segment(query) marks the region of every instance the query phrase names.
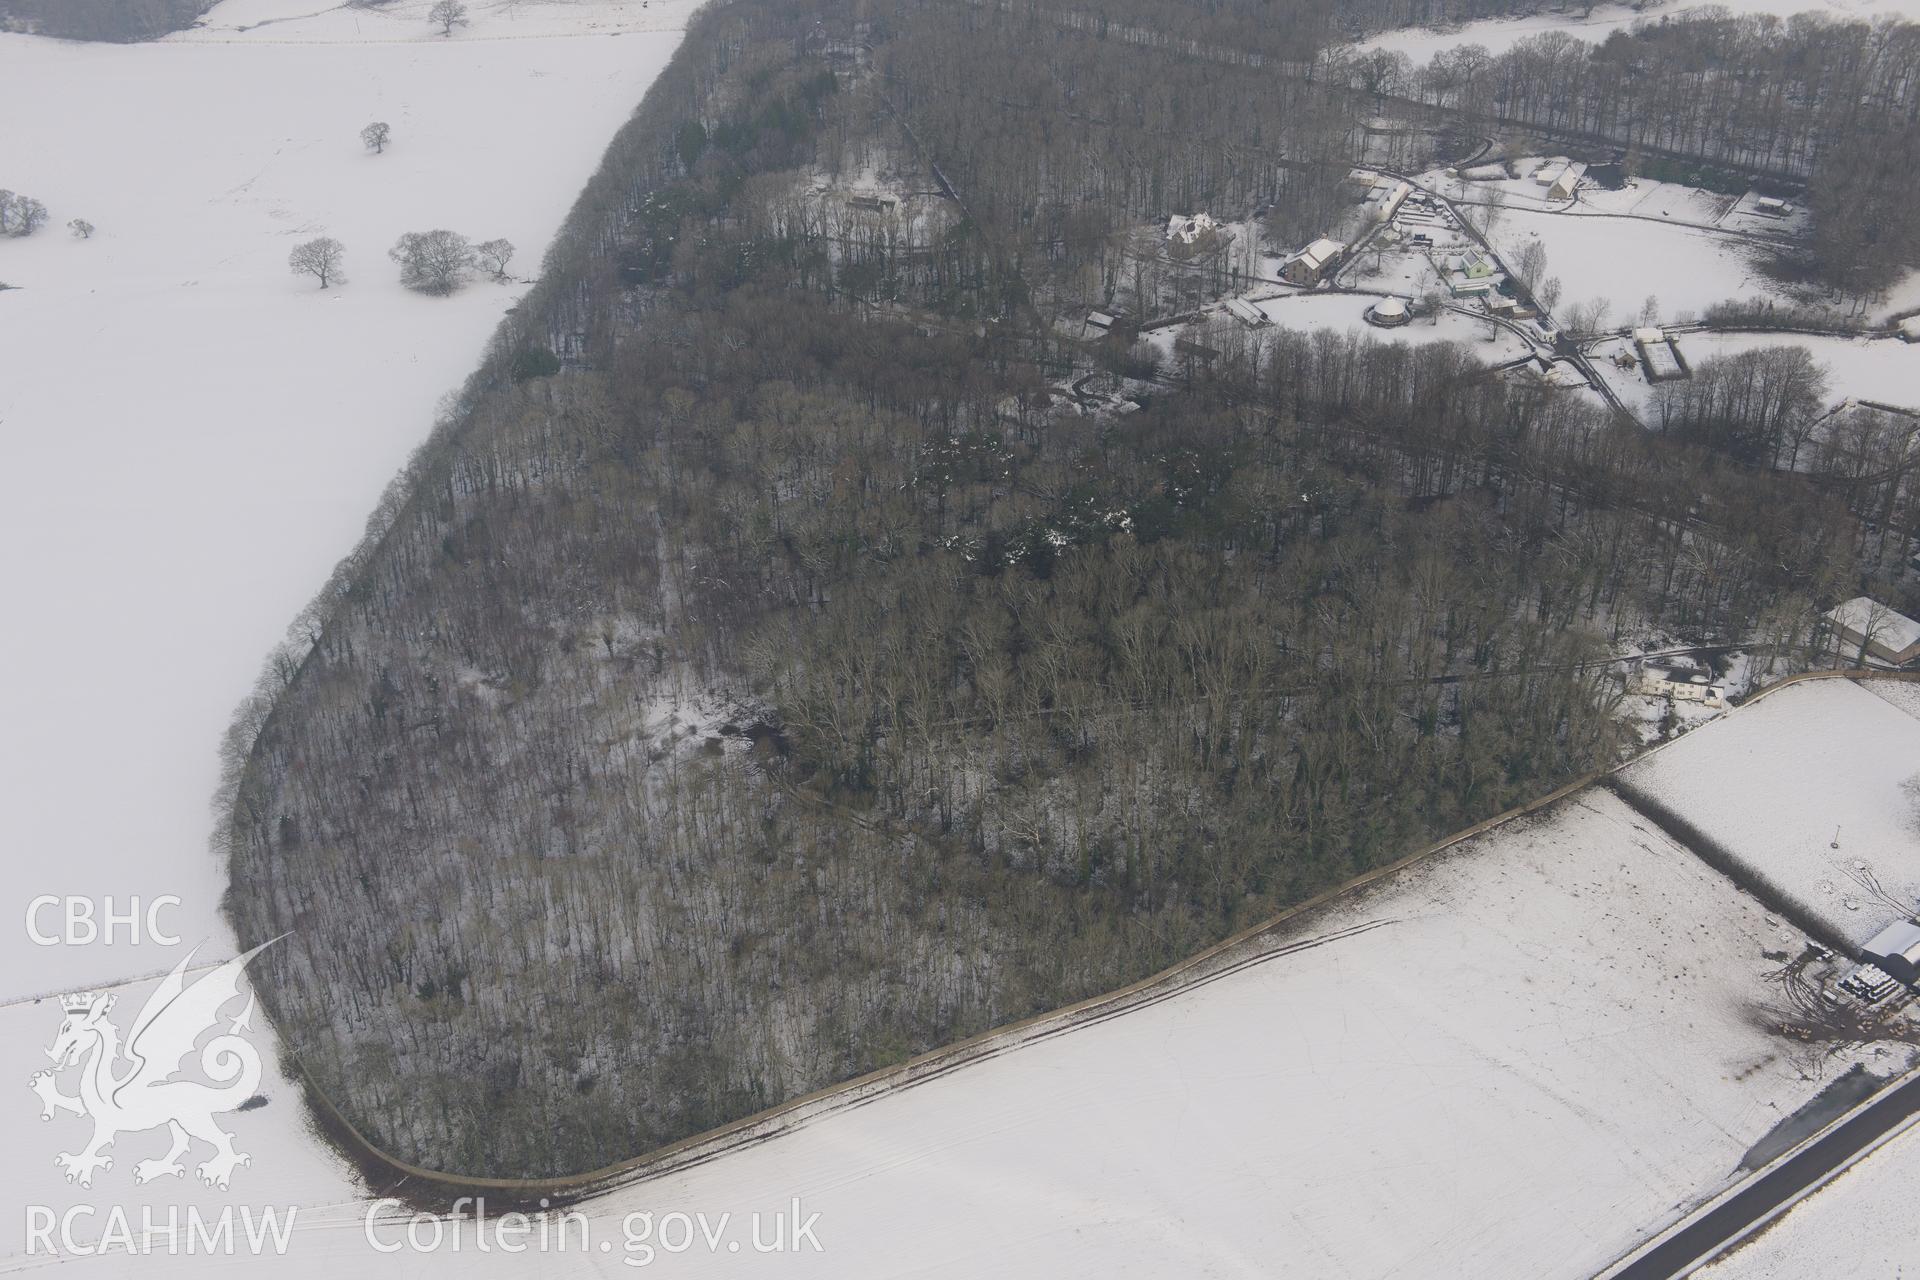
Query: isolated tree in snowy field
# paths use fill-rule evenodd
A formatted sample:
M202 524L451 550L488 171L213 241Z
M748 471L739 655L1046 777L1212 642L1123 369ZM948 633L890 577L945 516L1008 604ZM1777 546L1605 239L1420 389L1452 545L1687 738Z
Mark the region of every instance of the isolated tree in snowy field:
M289 255L290 268L296 274L314 275L319 281L321 289L326 289L333 283L344 282L345 278L342 269L345 247L338 241L329 237L321 237L296 246Z
M437 229L425 232L404 233L389 252L389 256L400 265L402 284L415 291L436 295L450 294L458 288L476 261L475 252L467 238L449 230Z
M428 12L428 20L439 27L442 36L449 36L454 26L468 24L467 6L459 0L436 0Z
M1538 291L1537 296L1541 304L1546 310L1551 311L1557 304L1561 296L1562 288L1560 279L1556 276L1550 276L1543 282Z
M1639 321L1642 326L1651 326L1658 320L1660 311L1658 299L1655 295L1648 295L1643 302L1639 314Z
M69 221L68 228L76 238L89 239L95 230L94 225L85 219L76 218Z
M507 266L514 255L515 249L511 242L500 237L480 243L475 250L479 264L497 280L505 280Z
M390 138L391 129L388 123L375 121L365 126L360 134L361 139L366 147L373 150L378 154L382 153Z
M19 195L10 191L0 190L0 233L18 237L29 236L47 221L48 213L44 204L36 199Z

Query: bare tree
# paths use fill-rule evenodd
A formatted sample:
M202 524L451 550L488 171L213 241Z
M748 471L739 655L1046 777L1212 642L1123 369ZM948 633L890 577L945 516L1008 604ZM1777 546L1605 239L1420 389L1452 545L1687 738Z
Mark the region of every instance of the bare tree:
M1891 607L1877 600L1867 599L1865 611L1854 611L1846 625L1859 635L1858 647L1846 646L1853 651L1850 660L1856 667L1866 667L1871 649L1881 641L1890 621L1897 614ZM1834 629L1837 653L1846 653L1840 646L1846 638L1837 625Z
M69 221L68 228L76 238L89 239L96 229L93 223L81 218L76 218Z
M1605 327L1611 304L1606 298L1591 298L1571 307L1564 327L1575 333L1597 333Z
M1517 257L1516 272L1529 291L1535 290L1540 283L1546 266L1547 255L1544 244L1537 239L1531 239L1522 249Z
M360 137L366 147L373 150L378 154L382 153L390 138L391 129L388 123L375 121L365 126L360 133Z
M441 36L449 36L455 25L468 25L468 10L466 5L459 0L435 0L427 14L429 22L439 27Z
M1494 234L1503 223L1506 210L1505 193L1496 187L1489 194L1489 199L1482 211L1481 224L1483 232L1490 242Z
M425 232L410 232L401 236L389 253L390 258L401 265L401 282L410 289L434 295L447 295L457 290L476 260L475 252L467 238L449 230L436 229Z
M1370 94L1377 95L1396 91L1405 81L1412 71L1412 61L1408 55L1380 50L1356 60L1353 69L1364 89Z
M1550 311L1556 306L1561 296L1562 286L1558 276L1550 276L1541 285L1537 294L1538 299L1543 308Z
M345 279L343 271L344 247L340 242L330 237L320 237L296 246L289 255L289 266L295 274L308 274L317 277L323 290L333 283L344 283Z
M480 243L474 248L479 265L486 270L497 280L505 280L507 266L514 255L515 249L511 242L503 238L497 238Z

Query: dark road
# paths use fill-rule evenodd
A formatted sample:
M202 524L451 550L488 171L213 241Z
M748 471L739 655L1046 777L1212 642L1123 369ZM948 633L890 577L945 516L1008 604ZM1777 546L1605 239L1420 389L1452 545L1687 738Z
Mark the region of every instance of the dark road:
M1882 1095L1878 1100L1732 1196L1692 1220L1637 1259L1609 1275L1610 1280L1668 1280L1709 1257L1750 1226L1832 1172L1864 1148L1920 1110L1920 1076Z

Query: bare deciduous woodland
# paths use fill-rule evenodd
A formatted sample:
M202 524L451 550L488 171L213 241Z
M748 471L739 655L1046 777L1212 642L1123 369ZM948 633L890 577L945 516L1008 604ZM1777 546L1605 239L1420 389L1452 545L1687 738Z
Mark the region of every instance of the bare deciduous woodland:
M124 41L149 39L187 26L213 6L216 0L0 0L0 29L10 25L52 36L87 40Z
M1790 347L1728 359L1662 397L1651 430L1610 416L1598 401L1495 377L1460 346L1374 343L1332 332L1221 331L1202 355L1162 361L1125 327L1093 343L1065 335L1057 317L1139 271L1135 227L1194 209L1253 211L1311 228L1391 87L1412 123L1391 145L1428 160L1471 128L1447 104L1496 99L1430 71L1369 93L1325 57L1336 35L1433 16L1432 6L1194 5L1186 47L1151 38L1165 0L1096 0L1074 12L916 0L739 1L700 12L679 55L618 138L490 354L271 667L228 740L230 911L244 945L291 933L259 962L263 993L292 1054L357 1127L400 1158L467 1174L546 1175L600 1166L961 1037L1137 979L1293 902L1619 757L1618 681L1594 660L1629 625L1803 652L1822 602L1853 594L1883 553L1864 527L1914 532L1920 513L1887 424L1813 438L1823 376ZM1543 97L1508 89L1503 114L1605 134L1608 93L1633 92L1659 146L1716 164L1822 165L1831 138L1913 109L1912 29L1755 30L1717 20L1575 55ZM1746 84L1779 85L1778 123L1741 142L1682 52L1697 36ZM1061 383L1087 377L1131 389L1139 413L1061 412ZM1521 53L1478 72L1518 85ZM1670 75L1616 75L1636 58Z

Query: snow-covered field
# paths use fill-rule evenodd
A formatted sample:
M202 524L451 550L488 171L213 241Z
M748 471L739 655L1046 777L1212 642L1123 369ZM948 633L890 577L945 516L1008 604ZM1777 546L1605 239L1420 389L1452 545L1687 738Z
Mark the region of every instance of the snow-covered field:
M380 7L360 8L326 0L224 0L191 29L171 39L198 43L243 39L248 43L350 44L439 42L439 37L429 29L427 14L432 0L382 0ZM469 22L455 29L451 40L457 43L543 38L585 38L680 31L695 5L689 0L466 0Z
M1794 1280L1815 1276L1848 1277L1852 1280L1897 1280L1920 1273L1920 1227L1916 1227L1912 1208L1920 1201L1920 1122L1912 1123L1844 1173L1806 1199L1722 1261L1694 1273L1694 1280Z
M155 972L203 938L202 960L232 954L217 909L225 871L206 850L220 734L271 645L357 538L384 485L433 425L436 403L474 368L489 334L525 286L476 281L451 300L405 293L385 252L401 232L441 227L517 244L514 274L530 275L610 139L675 49L694 0L471 0L471 24L446 40L430 35L423 0L406 0L378 13L304 0L228 0L196 31L141 46L86 45L0 34L0 184L43 200L52 223L30 239L1 241L0 362L0 541L0 592L9 618L0 641L0 846L8 853L0 943L4 1163L0 1269L20 1265L23 1204L141 1203L126 1174L133 1158L160 1154L165 1133L125 1141L107 1191L66 1187L52 1163L85 1132L73 1116L43 1127L25 1083L61 1021L57 1003L25 998ZM242 1169L233 1199L271 1195L315 1206L352 1200L354 1188L303 1127L301 1102L268 1066L268 1107L230 1119L263 1178L251 1188ZM158 921L182 946L35 945L25 925L31 899L72 894L124 912L132 898L181 897ZM286 265L293 244L324 233L346 243L349 284L322 292ZM154 1204L229 1197L192 1186L156 1183ZM366 152L357 134L375 118L393 125L386 154ZM90 241L66 234L72 217L97 225ZM59 930L57 907L35 918L42 930Z
M1498 54L1531 37L1557 30L1591 43L1601 43L1615 31L1629 29L1637 22L1666 20L1711 7L1725 8L1737 14L1773 15L1782 19L1801 12L1817 12L1838 20L1869 20L1884 13L1920 22L1920 0L1670 0L1663 4L1647 4L1636 8L1626 4L1601 4L1583 18L1578 7L1517 18L1495 18L1464 24L1448 30L1413 28L1382 33L1357 44L1357 51L1383 50L1405 54L1417 65L1425 65L1436 52L1468 44L1478 44Z
M1505 261L1512 263L1527 244L1537 239L1547 251L1544 277L1559 277L1563 289L1554 316L1563 320L1571 307L1593 299L1606 299L1612 325L1633 321L1649 296L1657 299L1659 319L1667 324L1698 316L1715 303L1774 295L1776 291L1751 261L1754 248L1724 234L1639 219L1575 216L1509 208L1501 211L1491 238Z
M1601 4L1583 19L1577 10L1537 14L1516 18L1494 18L1463 24L1445 30L1417 27L1384 32L1357 43L1358 51L1382 51L1405 54L1417 65L1424 66L1437 52L1472 42L1498 54L1529 38L1551 31L1559 31L1598 44L1614 31L1629 27L1642 15L1626 4Z
M1844 939L1861 944L1887 924L1912 914L1920 902L1920 719L1909 689L1889 683L1821 680L1787 688L1702 728L1622 774L1624 784L1667 807Z
M383 486L432 426L436 403L474 368L489 333L524 288L478 280L450 300L405 293L385 252L402 232L442 226L519 246L512 270L528 277L610 138L675 47L691 1L473 4L473 24L447 41L430 37L420 2L379 13L338 8L237 33L235 24L312 11L312 0L234 0L209 14L210 29L151 44L112 47L0 35L0 183L45 201L53 223L29 239L0 242L0 325L0 424L8 459L0 478L1 593L15 622L0 637L5 740L0 761L0 842L15 855L0 943L8 997L64 982L100 981L165 967L170 954L31 946L18 922L35 894L182 895L170 922L191 939L214 935L223 873L205 851L219 735L267 650L357 537ZM293 244L324 233L346 244L349 284L324 291L286 265ZM393 145L375 156L357 136L375 118L393 125ZM63 229L76 216L99 228L84 242Z

